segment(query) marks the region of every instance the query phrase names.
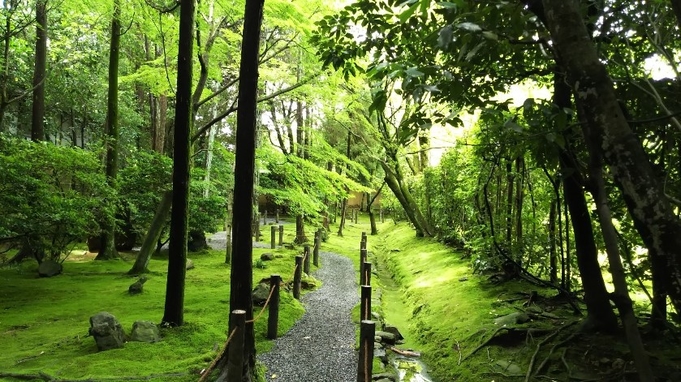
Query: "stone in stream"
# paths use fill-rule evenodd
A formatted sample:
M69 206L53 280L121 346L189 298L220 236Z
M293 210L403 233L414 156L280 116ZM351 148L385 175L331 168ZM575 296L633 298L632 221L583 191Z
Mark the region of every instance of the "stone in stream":
M389 325L384 325L383 330L383 331L394 334L397 342L398 341L404 340L404 338L402 334L400 332L397 327Z
M378 338L380 342L388 344L393 345L396 343L396 338L395 334L383 331L376 331L374 336Z

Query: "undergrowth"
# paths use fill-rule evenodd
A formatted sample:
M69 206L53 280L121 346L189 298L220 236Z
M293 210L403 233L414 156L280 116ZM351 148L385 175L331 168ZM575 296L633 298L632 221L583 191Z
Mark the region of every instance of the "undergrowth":
M627 344L623 336L579 332L580 317L563 301L552 299L556 292L523 281L513 280L498 284L492 283L486 275L473 274L469 261L456 251L432 239L416 238L412 229L406 224L384 226L379 239L374 241L374 256L386 270L383 284L393 282L399 287L393 296L401 300L392 309L384 295L383 306L387 320L400 320L400 325L406 325L406 336L416 337L407 345L420 351L433 381L597 380L602 381L637 381ZM664 335L660 337L645 336L646 348L651 354L651 362L658 376L681 381L679 370L678 341L671 336ZM527 311L531 319L528 323L504 326L495 324L494 318ZM528 298L534 290L541 298L535 303L528 304ZM392 274L392 280L384 280Z

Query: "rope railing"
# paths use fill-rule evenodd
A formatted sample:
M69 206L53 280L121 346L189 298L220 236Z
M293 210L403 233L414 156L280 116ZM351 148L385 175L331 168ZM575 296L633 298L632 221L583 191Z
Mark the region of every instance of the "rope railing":
M217 363L227 349L230 342L236 332L238 328L236 326L230 334L227 339L222 349L218 354L213 360L209 366L201 372L201 377L198 382L204 382L206 379L214 369Z

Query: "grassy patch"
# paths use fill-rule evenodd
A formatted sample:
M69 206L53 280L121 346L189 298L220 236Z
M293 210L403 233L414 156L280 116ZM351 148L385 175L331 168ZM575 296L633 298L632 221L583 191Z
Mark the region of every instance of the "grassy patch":
M87 336L90 316L100 311L106 311L116 316L128 334L135 320L159 322L163 314L166 278L167 260L153 258L149 264L150 273L142 295L129 296L127 292L128 286L136 280L124 274L132 267L132 260L100 261L84 261L75 257L64 262L64 274L51 278L37 278L36 263L26 262L16 267L0 269L0 340L3 350L0 354L0 371L19 373L32 373L43 372L61 378L93 378L137 376L172 373L186 374L175 377L158 377L157 381L195 381L199 370L207 366L225 341L229 306L229 266L224 265L224 251L206 251L188 256L194 261L195 269L187 271L185 295L185 327L162 330L163 340L155 344L130 342L122 349L98 352L93 339ZM294 257L298 251L282 249L254 249L254 259L259 259L262 252L276 253L276 259L264 263L265 269L254 269L254 282L278 272L286 282L293 278ZM302 305L291 297L290 293L282 293L281 298L279 333L284 334L303 313ZM255 325L257 352L268 351L273 343L265 339L267 320L266 310Z

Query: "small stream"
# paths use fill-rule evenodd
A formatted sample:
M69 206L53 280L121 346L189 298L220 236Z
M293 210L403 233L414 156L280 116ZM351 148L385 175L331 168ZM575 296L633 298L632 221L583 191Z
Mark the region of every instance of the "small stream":
M393 364L398 372L399 381L404 382L433 382L429 378L425 370L425 365L417 359L400 356L396 356L393 360Z

